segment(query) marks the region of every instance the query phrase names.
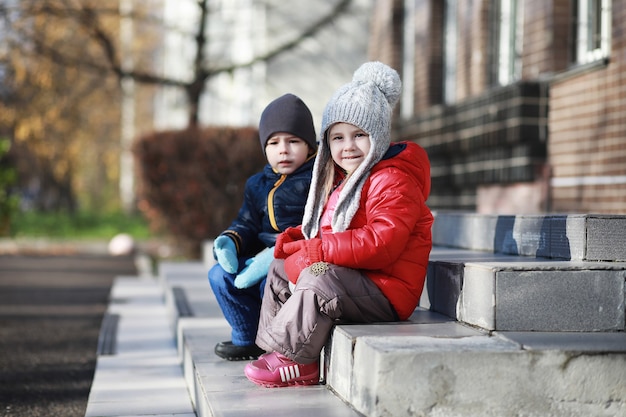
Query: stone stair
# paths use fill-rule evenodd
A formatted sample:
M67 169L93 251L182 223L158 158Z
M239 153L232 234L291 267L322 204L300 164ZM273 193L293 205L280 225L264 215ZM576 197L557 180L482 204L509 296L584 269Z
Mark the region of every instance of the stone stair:
M435 416L609 416L626 415L626 344L624 303L626 270L626 217L581 215L519 216L492 216L469 213L437 213L433 229L434 246L429 266L426 290L420 304L428 313L417 310L410 323L381 326L338 326L331 341L327 384L343 399L366 416L406 415ZM434 311L455 321L439 323L430 322Z
M248 382L243 373L244 362L225 362L214 355L213 348L216 342L228 339L230 331L212 295L206 276L212 262L208 246L204 262L161 262L158 281L164 291L170 325L177 344L184 375L197 416L280 416L284 415L315 416L556 416L626 416L626 334L625 330L626 216L561 215L531 216L493 216L470 213L437 213L433 229L434 243L426 286L420 305L408 322L337 326L323 353L323 386L265 389Z
M489 330L508 331L625 331L626 225L626 216L560 215L511 216L480 215L467 213L442 213L437 215L433 230L434 249L429 266L427 292L431 309L463 322ZM444 250L445 246L460 249Z

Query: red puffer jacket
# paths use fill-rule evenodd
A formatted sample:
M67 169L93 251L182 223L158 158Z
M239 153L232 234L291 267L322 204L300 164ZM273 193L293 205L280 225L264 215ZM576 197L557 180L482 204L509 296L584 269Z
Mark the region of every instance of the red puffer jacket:
M401 320L407 319L417 306L424 284L429 256L432 246L431 228L433 221L432 213L425 203L430 191L430 164L425 150L411 141L392 144L384 159L374 166L363 188L359 208L352 220L349 229L344 232L323 234L321 245L324 261L338 265L362 270L381 290L392 304Z

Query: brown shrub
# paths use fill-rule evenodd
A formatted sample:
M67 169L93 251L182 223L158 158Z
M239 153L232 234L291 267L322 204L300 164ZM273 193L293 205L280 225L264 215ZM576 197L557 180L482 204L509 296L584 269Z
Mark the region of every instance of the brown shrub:
M183 246L190 257L199 257L203 240L213 238L223 231L236 216L242 202L245 183L248 177L261 170L266 160L260 147L257 130L253 128L208 127L173 131L153 132L137 139L133 149L136 162L138 181L138 207L155 229L167 231Z

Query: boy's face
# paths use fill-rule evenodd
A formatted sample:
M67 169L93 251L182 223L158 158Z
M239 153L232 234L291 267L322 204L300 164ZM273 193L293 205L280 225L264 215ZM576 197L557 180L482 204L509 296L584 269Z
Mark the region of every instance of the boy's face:
M347 123L336 123L329 128L327 136L328 143L332 158L336 164L342 168L348 173L352 173L363 161L368 154L371 146L369 135L358 127Z
M289 175L298 169L307 159L310 153L308 144L303 140L292 134L284 132L279 132L272 135L266 143L265 152L267 160L274 170L280 174Z

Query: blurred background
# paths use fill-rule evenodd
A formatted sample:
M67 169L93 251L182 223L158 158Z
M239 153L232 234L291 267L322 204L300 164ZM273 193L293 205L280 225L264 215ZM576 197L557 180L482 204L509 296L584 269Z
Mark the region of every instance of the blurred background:
M0 0L0 231L6 244L28 238L108 240L123 232L158 256L199 257L202 242L216 236L237 213L245 179L265 163L256 138L257 120L266 104L286 91L299 95L310 107L319 128L323 106L337 87L350 80L354 70L366 60L380 60L397 69L403 80L403 94L395 116L394 139L415 141L425 148L431 160L432 192L428 202L432 210L463 210L489 214L588 213L626 214L626 4L616 0L293 0Z
M245 179L264 165L265 161L255 136L260 113L271 100L289 91L301 97L311 108L318 126L324 104L337 87L350 79L354 69L366 59L366 45L371 2L367 0L334 1L178 0L17 1L1 0L0 5L0 136L1 234L18 240L27 237L110 239L120 232L139 239L175 240L171 246L196 254L199 240L212 238L230 223L240 205Z

